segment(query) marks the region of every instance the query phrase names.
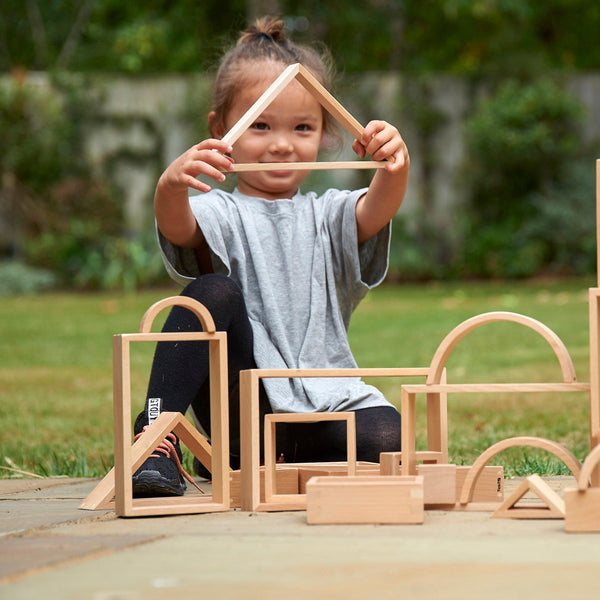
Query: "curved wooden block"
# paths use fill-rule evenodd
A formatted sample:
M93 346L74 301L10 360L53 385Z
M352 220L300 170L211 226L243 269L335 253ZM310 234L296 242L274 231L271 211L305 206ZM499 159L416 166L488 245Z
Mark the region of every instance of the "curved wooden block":
M179 306L187 308L193 312L199 319L204 333L215 333L216 330L212 316L206 307L199 302L191 298L184 296L171 296L163 299L151 305L142 317L139 328L139 333L150 333L154 319L163 310L168 307Z
M588 454L583 463L578 479L578 489L582 491L586 490L589 487L591 478L594 470L600 461L600 445L598 445Z
M516 313L501 311L495 311L478 315L465 321L450 332L440 344L432 360L426 384L435 384L440 383L443 370L450 355L458 343L470 332L484 324L500 321L510 321L526 326L537 332L549 343L558 359L560 364L564 383L576 382L575 369L571 358L565 346L558 336L544 324L532 318Z
M508 438L493 445L481 454L473 464L464 482L460 498L460 504L468 504L472 499L474 485L481 472L491 459L501 452L511 447L526 446L531 446L545 450L553 454L565 464L576 478L579 478L581 470L581 465L574 455L563 446L553 441L542 438L526 436Z

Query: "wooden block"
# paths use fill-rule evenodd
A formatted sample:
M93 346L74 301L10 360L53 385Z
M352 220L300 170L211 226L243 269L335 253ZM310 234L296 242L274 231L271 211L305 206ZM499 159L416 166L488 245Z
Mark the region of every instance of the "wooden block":
M307 484L307 524L409 524L423 523L424 518L423 487L423 478L419 476L353 476L349 477L314 477Z
M518 487L494 512L491 516L495 518L540 519L560 519L565 517L565 505L563 499L538 475L535 474L526 478ZM532 493L541 501L524 503L518 504L527 493Z
M275 473L275 486L277 494L299 494L299 469L294 467L278 466ZM241 508L241 470L230 471L230 486L231 508ZM265 470L262 466L259 473L260 485L260 501L265 502L264 488L265 478Z
M480 503L495 502L501 502L504 498L504 471L502 466L485 466L482 470L477 480L473 491L472 502ZM457 466L456 473L456 488L457 500L460 496L464 482L471 467L468 465Z
M583 491L576 488L569 488L564 490L565 514L565 531L570 532L600 532L600 488L590 488Z
M424 502L426 505L433 504L454 504L457 498L456 491L456 465L448 464L421 464L417 466L417 475L423 476L423 484Z
M332 464L312 467L310 466L303 466L298 468L298 478L299 494L306 494L306 484L312 477L341 476L347 476L347 466ZM375 463L357 463L356 468L356 476L380 476L380 471L379 466Z

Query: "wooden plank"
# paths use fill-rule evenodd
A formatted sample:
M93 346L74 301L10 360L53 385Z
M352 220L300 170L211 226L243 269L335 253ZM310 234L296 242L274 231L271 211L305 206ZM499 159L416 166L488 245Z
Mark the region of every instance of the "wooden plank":
M303 170L312 171L319 170L370 169L378 169L385 168L387 162L377 161L370 161L357 160L353 161L311 162L264 163L233 163L233 169L222 172L247 172L270 171L292 171Z
M222 138L224 142L233 145L250 125L254 122L288 84L295 78L299 71L299 64L295 63L287 67L273 82L246 112Z
M310 71L300 64L297 72L296 79L307 88L325 109L357 140L361 140L364 129L360 123L327 91L313 75Z
M356 477L314 477L307 484L307 523L312 524L415 524L422 523L424 519L423 482L421 477L386 476L368 477L354 476Z
M412 394L421 393L441 392L452 393L506 393L525 392L529 393L536 392L586 392L590 391L590 383L493 383L437 384L408 384L402 387Z

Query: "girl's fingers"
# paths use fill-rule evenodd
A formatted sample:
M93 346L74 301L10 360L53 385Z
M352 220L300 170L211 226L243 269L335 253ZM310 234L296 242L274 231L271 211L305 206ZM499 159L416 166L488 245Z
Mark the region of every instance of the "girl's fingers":
M365 157L366 153L366 150L364 146L357 140L355 140L352 145L353 150L361 159Z

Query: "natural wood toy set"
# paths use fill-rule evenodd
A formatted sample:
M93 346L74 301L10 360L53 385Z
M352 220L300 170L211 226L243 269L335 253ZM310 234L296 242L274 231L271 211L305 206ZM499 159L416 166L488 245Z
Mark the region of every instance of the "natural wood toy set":
M181 296L167 298L151 306L142 319L138 333L114 335L113 352L115 466L79 507L90 510L112 508L122 517L225 511L238 507L246 511L306 510L307 523L423 523L425 509L490 511L493 517L516 518L564 518L566 532L600 531L600 490L597 486L600 449L600 273L597 287L589 290L590 358L590 383L579 383L568 351L555 333L537 320L510 312L490 312L466 320L442 340L428 368L336 369L253 369L240 373L241 435L241 470L230 471L227 461L229 453L226 333L217 331L209 311L196 301ZM551 440L525 436L504 439L485 450L471 467L448 464L447 399L452 393L499 393L590 392L590 453L582 465L566 448ZM356 462L354 413L267 414L264 429L264 466L260 465L259 380L271 378L366 377L424 378L424 383L401 386L402 448L396 453L382 453L379 464ZM132 446L131 442L130 347L131 342L185 341L206 340L210 347L211 415L212 440L210 444L182 414L164 412ZM558 359L563 381L543 383L450 384L446 380L446 362L458 343L476 328L497 321L509 321L531 329L547 341ZM171 430L212 474L212 494L204 496L192 494L174 498L132 499L132 475ZM275 449L277 423L288 421L308 422L328 419L347 422L347 460L342 463L277 464ZM526 478L516 491L504 500L503 468L487 465L500 452L514 446L538 447L555 455L568 467L577 480L577 488L565 490L564 501L537 475ZM299 64L289 66L224 137L231 145L292 80L301 83L355 138L360 139L363 127ZM151 333L152 321L161 310L176 305L184 306L199 316L202 333ZM426 396L427 450L416 451L416 396ZM291 163L289 168L380 168L384 163L358 161L339 163ZM596 164L597 188L597 229L600 233L600 159ZM273 168L263 165L236 165L236 171ZM538 502L519 503L527 493L536 495Z

